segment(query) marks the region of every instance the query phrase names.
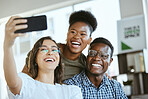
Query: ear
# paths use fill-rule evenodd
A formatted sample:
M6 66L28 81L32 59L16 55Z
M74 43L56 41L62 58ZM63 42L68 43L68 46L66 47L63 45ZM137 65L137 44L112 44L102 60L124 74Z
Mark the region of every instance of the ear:
M89 37L88 44L88 46L91 42L92 41L92 37Z
M111 63L112 63L113 59L114 58L111 58L109 63L109 67Z

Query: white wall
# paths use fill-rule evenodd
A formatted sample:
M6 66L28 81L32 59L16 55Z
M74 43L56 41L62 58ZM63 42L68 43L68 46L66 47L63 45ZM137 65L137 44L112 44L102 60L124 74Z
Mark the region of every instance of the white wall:
M143 0L119 0L120 4L120 8L121 18L129 17L132 16L140 15L144 13L143 10Z

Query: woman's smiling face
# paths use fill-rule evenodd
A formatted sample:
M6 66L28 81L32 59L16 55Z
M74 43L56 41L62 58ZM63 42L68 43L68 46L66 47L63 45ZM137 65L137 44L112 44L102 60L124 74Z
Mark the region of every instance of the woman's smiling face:
M69 27L69 30L67 36L67 45L69 49L72 53L81 53L86 47L88 43L89 45L91 41L90 32L91 34L90 30L90 27L88 26L89 25L83 22L77 22L73 24Z
M48 69L53 70L58 66L60 57L59 54L59 50L56 44L51 40L44 40L42 45L39 49L37 53L36 60L37 65L38 63L38 69L41 70L41 69L44 70L50 70Z

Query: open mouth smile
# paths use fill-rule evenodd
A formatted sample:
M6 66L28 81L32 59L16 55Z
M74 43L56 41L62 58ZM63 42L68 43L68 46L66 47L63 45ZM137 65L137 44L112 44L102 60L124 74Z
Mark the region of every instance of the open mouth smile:
M52 58L48 58L44 59L46 62L52 62L56 61Z
M101 65L97 64L93 64L91 65L99 68L103 67Z
M72 41L74 42L71 42L73 47L79 47L81 44L78 42Z

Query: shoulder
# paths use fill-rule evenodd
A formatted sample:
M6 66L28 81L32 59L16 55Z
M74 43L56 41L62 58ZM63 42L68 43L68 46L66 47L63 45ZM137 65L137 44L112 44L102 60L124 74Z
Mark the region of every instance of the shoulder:
M84 65L86 65L86 57L82 52L79 57L80 62Z
M114 91L119 94L124 94L123 89L120 83L117 81L113 79L112 80L106 77L106 81L105 81L109 88L112 89L112 87Z
M21 72L22 73L18 73L18 75L22 80L22 89L25 88L29 87L27 88L31 88L36 85L36 82L33 78L26 74ZM27 86L27 87L26 87L26 86Z
M63 84L61 85L63 88L67 88L71 90L79 90L81 89L77 86L75 85L71 85Z
M81 88L77 87L79 86L74 85L60 84L56 84L56 87L61 87L64 92L70 92L71 94L78 93L78 92L81 93Z
M116 98L121 99L127 99L127 97L124 92L120 83L117 81L113 79L112 80L105 76L104 75L105 80L103 81L107 84L108 88L107 86L108 90L112 91L111 90L115 93Z
M18 72L18 76L21 78L26 79L34 79L27 74L22 72L21 72L19 74Z
M64 88L65 91L67 89L68 92L65 92L68 94L69 93L70 98L73 99L84 99L82 97L81 88L77 87L79 86L73 85L67 85L63 84ZM66 87L68 88L65 88Z
M84 73L84 71L82 71L82 72L73 76L72 78L66 80L65 79L63 83L70 85L78 85L82 83L80 82L84 82L82 80Z
M71 91L72 89L73 92L78 91L76 92L81 92L81 88L77 87L79 86L73 85L67 85Z
M108 85L112 86L116 88L121 87L121 85L118 81L114 79L110 79L105 75L104 77Z
M33 78L26 74L21 72L22 73L18 73L18 75L22 80L22 88L28 86L26 87L30 88L36 84L36 82Z
M86 56L82 53L81 52L80 57L81 59L85 59L86 61Z

